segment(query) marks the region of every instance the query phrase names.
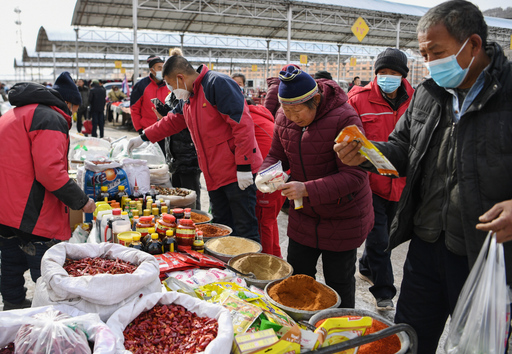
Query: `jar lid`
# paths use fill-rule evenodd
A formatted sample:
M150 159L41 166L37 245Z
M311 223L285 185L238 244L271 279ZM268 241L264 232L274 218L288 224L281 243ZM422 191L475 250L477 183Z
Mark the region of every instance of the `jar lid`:
M164 214L163 217L163 219L165 222L172 223L176 221L176 218L172 215L168 214Z
M192 209L190 208L186 208L185 207L184 212L188 212L187 213L191 212Z
M189 219L180 219L179 222L180 225L191 226L195 225L194 224L193 220Z
M174 208L173 211L173 213L177 213L179 214L184 212L185 211L181 208Z
M152 220L152 216L143 216L139 218L140 222L143 223L150 223Z

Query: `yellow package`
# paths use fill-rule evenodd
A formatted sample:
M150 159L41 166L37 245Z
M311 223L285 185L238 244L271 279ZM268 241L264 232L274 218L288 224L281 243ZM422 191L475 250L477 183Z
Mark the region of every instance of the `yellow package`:
M203 286L198 287L195 291L199 298L203 299L209 302L218 303L222 300L217 297L222 294L224 291L229 290L233 292L240 292L238 291L246 292L249 290L235 283L231 282L215 282L213 283L207 284Z
M317 341L315 344L314 349L327 347L334 344L350 340L364 335L372 325L373 320L371 317L349 316L342 317L338 317L326 319L315 331L319 336ZM339 353L352 354L357 353L358 348L352 348Z
M244 334L263 311L259 308L254 306L249 303L242 300L235 296L227 294L221 304L224 307L230 312L231 317L235 336L239 334Z
M335 140L336 143L346 142L349 143L353 141L361 142L363 144L359 152L369 160L376 168L381 175L392 175L399 177L398 172L388 159L365 137L356 125L351 125L344 128L338 135Z
M300 352L300 344L296 343L289 342L284 340L279 340L278 342L270 346L265 348L258 351L253 352L250 354L299 354Z
M233 342L233 346L232 351L235 354L246 354L251 353L257 350L267 347L279 341L275 333L271 328L266 330L260 331L253 333L240 334L236 336Z
M270 321L283 326L288 327L292 327L295 325L295 321L285 312L273 305L266 299L266 298L263 297L251 302L254 305L259 307L265 311L265 314Z

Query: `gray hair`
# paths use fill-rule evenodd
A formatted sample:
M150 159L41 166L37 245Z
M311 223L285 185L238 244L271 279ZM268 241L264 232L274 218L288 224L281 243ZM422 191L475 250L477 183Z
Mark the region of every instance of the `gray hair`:
M432 27L439 24L443 24L452 37L456 39L461 43L473 34L479 35L482 40L482 46L486 46L487 34L487 26L482 13L476 5L468 1L462 0L451 0L440 4L428 10L427 12L420 20L417 27L417 33L425 33Z

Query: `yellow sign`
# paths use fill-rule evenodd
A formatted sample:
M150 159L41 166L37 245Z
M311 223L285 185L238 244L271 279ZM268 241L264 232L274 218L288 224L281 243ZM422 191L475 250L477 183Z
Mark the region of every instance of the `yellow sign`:
M300 64L307 64L308 60L308 59L307 55L300 55Z
M124 74L126 73L126 68L121 68L121 73Z
M79 69L79 73L81 74L85 73L85 68L84 67L80 67Z
M350 60L350 66L356 66L357 62L356 58L355 57L351 57Z
M510 44L510 48L512 51L512 36L511 34Z
M115 64L115 68L118 69L122 68L122 61L115 61L114 64Z
M213 70L214 66L214 63L212 63L206 66L210 69L208 70Z
M258 68L256 64L255 66L253 63L252 67L252 71L255 72L259 69Z
M362 17L359 17L355 22L351 28L352 31L359 41L361 42L365 37L369 31L369 27L368 26Z

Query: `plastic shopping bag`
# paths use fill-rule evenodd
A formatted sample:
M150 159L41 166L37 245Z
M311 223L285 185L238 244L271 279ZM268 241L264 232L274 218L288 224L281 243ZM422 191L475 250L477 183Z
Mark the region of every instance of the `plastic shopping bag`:
M506 283L504 254L503 245L496 242L496 235L489 232L485 242L462 290L455 308L445 346L446 352L450 354L459 353L475 353L500 354L504 353L508 334L510 315L510 307L509 290Z

